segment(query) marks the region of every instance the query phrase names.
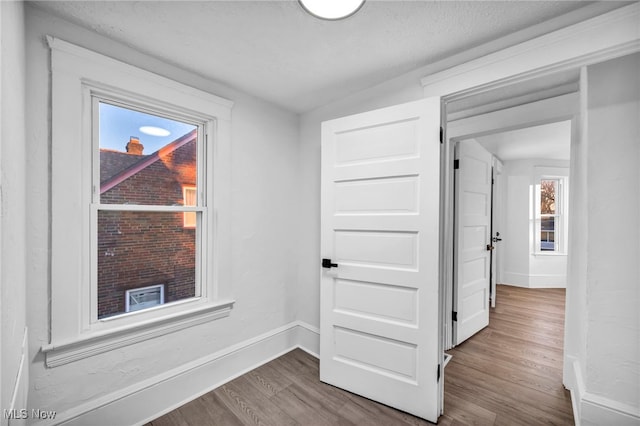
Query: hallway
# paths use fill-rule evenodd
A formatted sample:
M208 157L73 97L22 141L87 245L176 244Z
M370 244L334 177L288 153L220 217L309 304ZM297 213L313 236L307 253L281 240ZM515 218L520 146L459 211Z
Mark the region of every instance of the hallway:
M464 423L490 425L574 424L570 394L562 384L565 289L531 289L498 285L496 308L491 310L489 326L462 344L447 353L454 356L445 369L445 415Z

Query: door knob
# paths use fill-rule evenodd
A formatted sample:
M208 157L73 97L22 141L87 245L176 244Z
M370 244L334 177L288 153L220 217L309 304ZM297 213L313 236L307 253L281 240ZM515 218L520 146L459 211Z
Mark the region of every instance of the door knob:
M502 239L498 237L493 237L492 240L493 242L497 242L502 241Z
M333 263L332 264L331 259L322 259L322 267L325 268L338 267L338 265L337 263Z

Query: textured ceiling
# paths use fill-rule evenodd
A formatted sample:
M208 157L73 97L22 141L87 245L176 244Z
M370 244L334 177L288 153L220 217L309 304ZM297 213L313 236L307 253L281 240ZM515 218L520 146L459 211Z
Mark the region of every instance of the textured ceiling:
M595 5L577 1L381 1L369 0L356 15L341 21L322 21L307 15L295 0L237 1L43 1L34 3L37 7L150 55L210 79L250 93L296 112L304 112L404 73L529 27L535 26L526 36L536 36L568 22L555 17L579 9L572 16L587 17L583 11ZM486 53L486 47L475 49L476 55ZM607 9L619 7L619 3L608 3Z

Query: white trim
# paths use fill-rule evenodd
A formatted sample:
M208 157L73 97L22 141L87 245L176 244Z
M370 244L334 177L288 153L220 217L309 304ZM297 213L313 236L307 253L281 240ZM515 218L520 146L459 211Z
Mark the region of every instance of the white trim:
M234 301L227 301L213 305L187 311L180 311L176 314L163 318L159 321L153 320L134 324L100 333L95 333L90 336L44 345L41 349L46 356L46 367L55 367L88 357L177 331L210 321L229 316Z
M579 113L579 93L575 92L508 108L467 117L447 122L447 137L458 140L535 126L569 120Z
M66 411L58 413L54 421L42 421L33 423L38 426L45 426L63 423L67 425L107 424L129 424L142 425L260 366L296 348L300 348L316 358L319 345L319 329L301 321L294 321L194 361L99 398L81 404Z
M24 328L20 359L10 402L8 407L8 411L13 412L17 412L22 414L21 410L27 409L29 385L29 366L27 365L28 343L28 327ZM27 423L23 418L17 418L15 419L8 419L8 426Z
M566 274L529 274L529 288L566 288L566 284L567 278Z
M567 278L566 274L529 274L506 271L504 271L501 284L511 286L527 288L565 288Z
M563 383L565 387L570 390L574 421L576 426L580 426L580 403L584 394L584 383L581 372L579 360L575 357L570 355L565 355L563 371Z
M93 206L95 210L104 211L121 211L128 212L132 211L141 212L203 212L205 208L197 206L171 206L149 205L123 204L94 204Z
M302 321L295 321L298 326L298 346L316 358L319 358L320 348L320 332L319 328Z
M596 426L605 425L628 426L636 426L640 425L640 408L621 403L610 399L587 392L583 396L581 401L580 416L580 421L583 426Z
M567 256L567 253L548 251L541 251L539 252L535 252L531 253L532 256L541 257L549 256L553 257L562 256Z
M500 284L519 287L529 288L529 274L508 271L504 271L502 281L504 281Z
M573 413L576 426L596 426L605 425L628 426L636 426L640 425L640 407L636 407L593 394L585 391L585 384L582 376L580 362L578 358L570 355L565 355L565 375L564 384L571 392Z
M231 141L230 123L232 102L48 36L51 49L52 84L51 189L51 341L42 348L50 367L175 331L195 324L229 315L232 306L230 270L230 229ZM206 168L198 166L198 186L203 190L198 207L174 206L125 206L92 204L92 194L96 193L92 179L92 159L96 162L96 148L81 142L91 140L92 97L93 93L110 94L121 100L198 120L199 162L205 157ZM96 209L147 211L199 211L196 271L196 297L103 320L97 320L96 286L90 286L96 264L97 244L91 227L96 225Z
M162 85L165 89L174 90L178 89L184 94L202 99L206 103L216 103L221 108L216 108L214 115L219 118L225 120L231 120L230 110L234 105L233 101L202 91L150 72L137 68L125 63L70 43L52 36L47 36L47 42L51 49L69 54L81 59L95 63L98 68L102 68L111 69L115 72L127 74L148 81L153 84Z
M581 424L579 412L579 405L578 400L576 396L576 391L575 393L573 389L570 389L570 394L572 406L572 410L574 421L574 425L577 426L581 426Z
M533 39L434 74L428 75L421 79L425 97L436 96L462 96L469 92L475 93L549 74L603 61L635 52L640 50L640 34L637 24L640 20L640 3L635 3Z

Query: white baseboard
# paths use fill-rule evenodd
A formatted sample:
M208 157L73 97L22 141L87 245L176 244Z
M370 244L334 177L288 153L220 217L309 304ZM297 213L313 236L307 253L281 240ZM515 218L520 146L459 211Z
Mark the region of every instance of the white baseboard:
M299 348L305 351L316 358L319 358L320 330L316 327L309 324L301 321L297 321L298 345Z
M581 411L580 413L582 399L585 392L584 389L584 383L579 360L575 357L570 355L565 355L565 358L563 372L563 383L566 388L570 390L571 394L572 407L575 425L577 426L581 426Z
M27 418L30 412L25 411L27 408L29 381L27 361L28 347L28 330L25 326L23 334L23 340L21 350L21 355L13 391L8 412L18 414L13 418L7 419L7 426L18 426L27 424Z
M556 275L550 274L530 274L529 277L529 288L566 288L566 274L561 274Z
M512 286L528 288L529 286L529 275L520 273L510 272L505 271L502 276L502 284L510 285Z
M503 272L501 283L518 287L529 288L566 288L566 274L562 275L542 274L527 274L512 272Z
M317 328L303 322L296 321L270 331L154 377L105 396L85 403L65 412L58 413L54 421L46 420L34 424L38 426L45 426L64 423L66 425L104 425L127 424L142 425L222 385L235 378L296 348L300 348L316 357L319 350L319 332Z
M598 426L605 425L628 426L640 426L640 407L634 407L600 396L587 393L582 397L580 412L581 416L580 421L580 426Z
M571 392L572 404L575 423L576 426L600 426L604 425L627 426L640 426L640 407L634 407L603 397L586 392L580 366L579 360L573 356L567 355L565 358L565 373L564 384Z

